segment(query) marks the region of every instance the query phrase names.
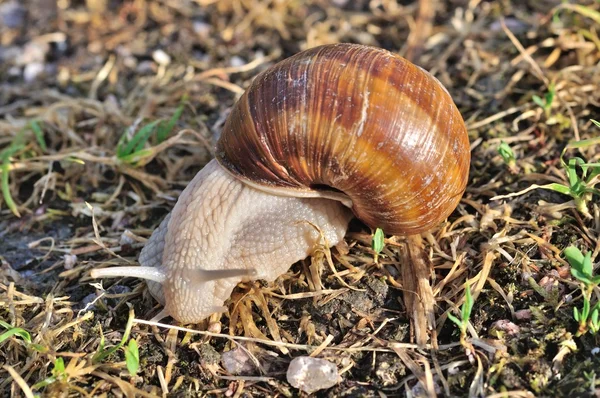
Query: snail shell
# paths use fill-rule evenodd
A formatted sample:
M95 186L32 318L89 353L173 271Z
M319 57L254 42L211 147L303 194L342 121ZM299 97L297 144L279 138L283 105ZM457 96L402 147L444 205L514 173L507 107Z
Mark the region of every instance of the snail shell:
M354 44L337 44L313 48L286 59L259 75L237 103L227 121L217 146L217 161L231 173L254 187L292 196L322 196L336 198L335 194L340 192L349 199L356 216L371 227L379 227L389 234L414 234L428 230L444 219L454 210L466 187L470 158L470 147L465 124L450 95L435 77L401 57L382 49Z

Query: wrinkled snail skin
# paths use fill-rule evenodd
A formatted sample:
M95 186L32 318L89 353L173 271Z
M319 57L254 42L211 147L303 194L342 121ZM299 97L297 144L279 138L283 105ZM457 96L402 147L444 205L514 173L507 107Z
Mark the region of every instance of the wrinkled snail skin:
M196 323L216 312L224 311L223 303L229 298L233 289L241 280L258 279L273 281L294 263L309 256L321 245L333 246L343 239L352 214L350 210L338 202L327 199L311 199L279 196L263 192L239 181L223 169L216 161L212 160L195 177L183 191L171 213L154 232L142 251L139 259L142 267L134 267L137 271L163 269L164 275L161 285L155 281L149 281L149 290L156 299L165 305L164 313L183 323ZM94 270L94 277L109 276L125 276L119 269L127 266ZM144 277L138 273L132 276Z
M216 312L225 311L223 305L239 281L256 279L274 280L296 262L312 254L320 245L333 246L342 240L352 217L356 216L371 227L381 227L388 234L408 235L426 231L442 221L453 211L465 190L470 160L470 147L464 122L447 91L433 76L402 58L384 50L359 45L341 44L317 47L288 58L259 75L233 108L217 144L216 157L201 170L183 191L171 213L154 232L139 256L140 267L121 267L92 270L92 277L134 276L148 279L150 293L166 307L162 314L184 323L196 323Z
M164 239L162 263L167 271L166 280L162 287L167 313L181 322L188 323L197 322L216 312L224 311L223 304L240 280L257 279L272 281L278 276L286 272L290 265L310 255L320 242L321 237L313 225L320 227L328 243L335 245L344 237L348 223L352 216L348 209L336 202L325 199L305 199L271 195L255 189L234 179L214 159L191 181L182 193L170 217L166 230L152 237L146 250L152 251L152 245L161 246ZM241 269L238 278L226 278L226 270ZM219 279L207 281L206 271L214 271L207 276Z

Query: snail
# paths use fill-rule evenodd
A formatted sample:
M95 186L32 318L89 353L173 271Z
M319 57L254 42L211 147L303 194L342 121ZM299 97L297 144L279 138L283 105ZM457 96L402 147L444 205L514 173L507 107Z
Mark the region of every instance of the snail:
M310 256L320 244L335 246L343 239L351 219L355 216L368 226L392 235L412 235L427 231L441 222L455 209L466 187L470 162L470 148L465 124L449 93L434 76L399 56L381 48L351 44L333 44L308 49L278 63L259 74L233 107L217 143L215 157L199 172L182 192L172 211L152 234L139 257L140 266L93 269L92 278L129 276L147 279L151 294L165 306L158 318L169 316L182 323L197 323L214 313L225 311L224 303L239 282L255 279L274 280L296 262Z

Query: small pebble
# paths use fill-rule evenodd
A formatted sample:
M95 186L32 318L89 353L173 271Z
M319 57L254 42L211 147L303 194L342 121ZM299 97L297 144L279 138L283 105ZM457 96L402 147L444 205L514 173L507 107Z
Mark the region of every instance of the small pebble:
M91 311L96 309L95 304L91 304L98 298L98 294L92 293L83 298L80 302L82 310L84 308Z
M195 33L200 37L198 38L205 40L210 37L211 31L211 25L203 21L198 20L193 22L193 29Z
M146 74L153 73L155 72L155 68L156 66L150 61L142 61L137 65L136 70L136 72L142 74Z
M565 303L569 303L573 300L573 296L570 294L566 294L563 299Z
M64 268L67 270L71 270L77 262L77 256L72 254L65 254L64 257Z
M532 313L530 309L523 309L515 312L515 318L518 320L527 320L531 319L532 315Z
M230 66L235 67L240 67L246 64L246 61L242 58L238 56L233 56L230 61Z
M135 243L136 243L135 236L131 231L127 230L125 230L122 234L119 241L120 245L131 245Z
M255 366L253 360L244 349L238 347L232 350L223 353L221 361L223 366L228 373L235 375L246 375L253 374L255 370Z
M23 72L23 78L25 82L30 83L36 80L36 79L40 74L44 72L45 67L43 63L35 62L26 65Z
M210 322L208 326L207 331L213 333L217 333L215 334L221 333L222 327L221 323L218 321L216 322Z
M338 370L336 365L327 360L305 356L294 358L290 364L287 371L287 381L294 387L309 394L320 390L329 388L337 384L339 377Z
M600 347L595 347L591 350L591 354L593 355L596 355L600 353Z
M502 331L509 335L515 335L519 333L520 331L520 327L512 322L508 320L499 320L495 322L494 322L492 326L492 328Z
M155 50L152 54L152 56L155 62L156 62L160 65L168 65L171 61L171 57L166 53L162 50L158 49L160 50Z

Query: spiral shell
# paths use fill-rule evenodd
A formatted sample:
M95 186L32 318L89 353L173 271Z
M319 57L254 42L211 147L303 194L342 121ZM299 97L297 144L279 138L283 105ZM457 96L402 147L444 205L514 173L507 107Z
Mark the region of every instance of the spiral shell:
M328 192L341 192L350 200L354 214L370 227L381 227L387 234L409 235L429 230L448 216L456 207L466 187L470 161L470 146L464 121L447 91L435 77L401 57L382 49L352 44L338 44L318 47L299 53L273 66L259 75L233 108L217 145L217 161L231 173L252 185L287 195L318 196Z

